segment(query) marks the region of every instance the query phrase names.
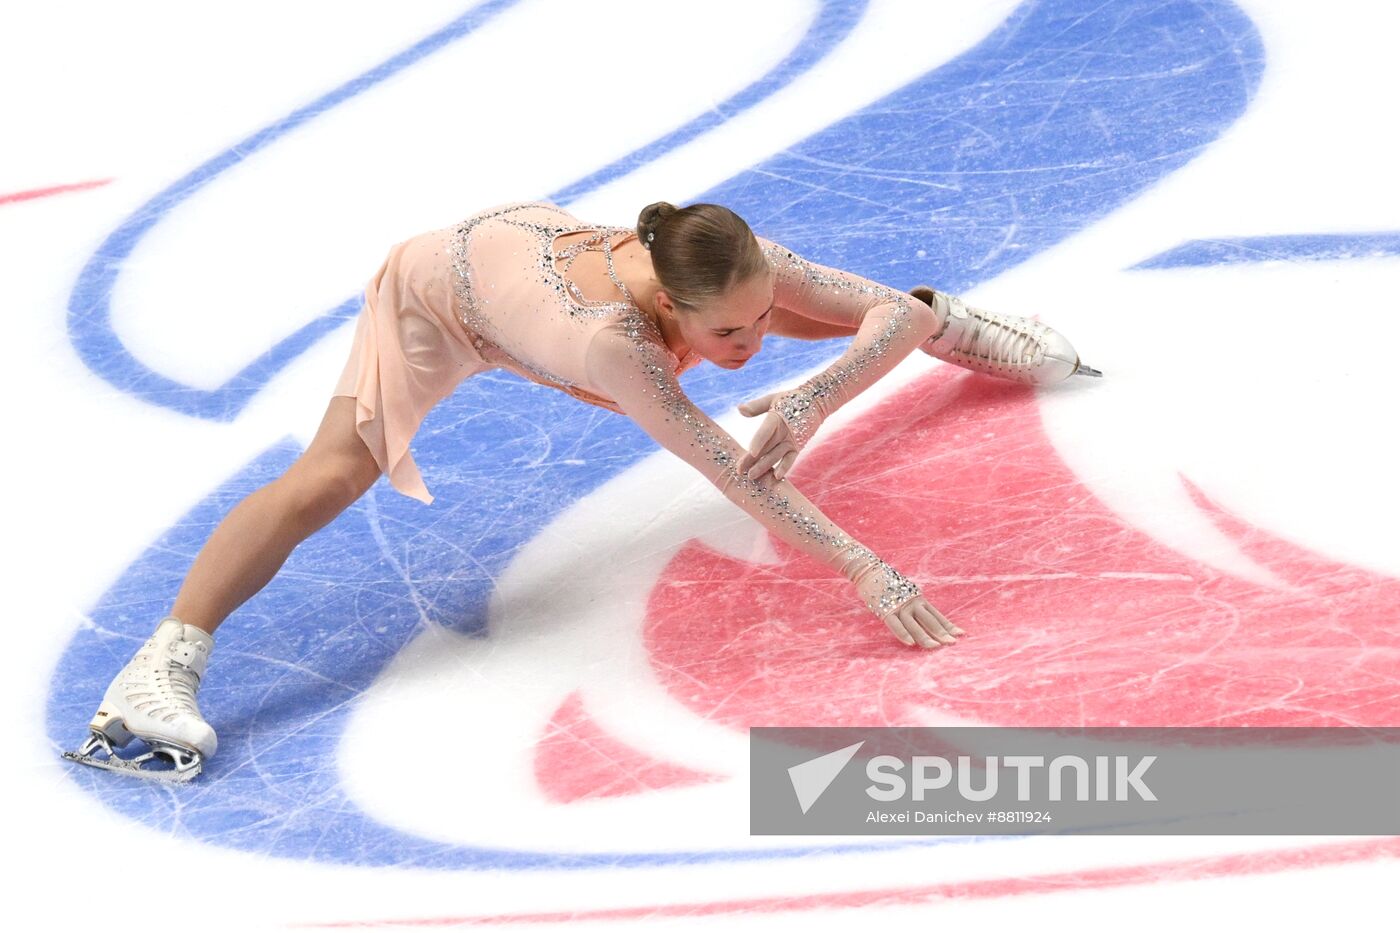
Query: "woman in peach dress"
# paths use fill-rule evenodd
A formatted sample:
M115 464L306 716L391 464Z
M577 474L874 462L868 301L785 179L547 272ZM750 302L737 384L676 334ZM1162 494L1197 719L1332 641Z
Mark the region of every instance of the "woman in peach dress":
M314 440L283 476L254 492L232 509L200 551L168 615L108 688L82 748L66 757L142 777L188 781L216 749L215 733L199 712L196 697L218 624L270 581L293 548L359 498L383 474L399 492L430 504L433 499L411 454L410 442L428 412L470 375L500 367L633 419L658 443L691 465L772 533L846 577L865 606L905 644L933 648L954 644L962 630L926 601L915 584L839 528L784 477L823 420L917 349L964 367L1030 383L1051 384L1076 373L1094 375L1060 334L1040 323L968 307L957 298L922 286L907 294L847 272L809 262L774 242L755 235L741 217L718 204L648 205L634 228L588 225L550 201L504 203L395 245L368 284L349 356ZM810 339L849 335L852 343L829 367L799 386L744 403L741 412L765 416L747 450L687 398L676 377L702 360L736 370L758 352L767 333ZM143 739L152 751L129 759L115 754L134 736ZM174 768L144 767L155 756Z

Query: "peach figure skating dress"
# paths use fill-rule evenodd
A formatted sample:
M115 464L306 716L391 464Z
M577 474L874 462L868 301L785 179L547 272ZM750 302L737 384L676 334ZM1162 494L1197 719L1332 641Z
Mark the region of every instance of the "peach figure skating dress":
M395 490L429 504L432 500L408 446L427 413L470 375L499 367L633 419L656 441L697 469L728 497L779 536L856 582L871 609L880 616L918 594L917 587L840 530L786 480L753 482L734 468L745 449L683 394L676 377L701 361L692 352L679 360L664 342L656 323L628 300L590 301L566 275L568 260L586 249L609 250L636 233L631 228L588 225L547 200L503 204L482 210L458 224L421 234L395 245L368 284L349 357L333 394L357 398L356 428ZM936 320L926 305L909 295L855 275L808 262L766 238L757 237L775 273L775 305L807 317L859 327L847 352L806 385L834 408L878 379L934 331ZM597 233L557 250L554 243L561 235L585 231Z

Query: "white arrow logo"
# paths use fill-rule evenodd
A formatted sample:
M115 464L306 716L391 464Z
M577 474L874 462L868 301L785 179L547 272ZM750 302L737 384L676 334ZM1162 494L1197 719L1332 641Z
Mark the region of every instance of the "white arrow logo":
M805 814L830 785L865 741L857 743L810 760L791 767L787 770L803 814Z

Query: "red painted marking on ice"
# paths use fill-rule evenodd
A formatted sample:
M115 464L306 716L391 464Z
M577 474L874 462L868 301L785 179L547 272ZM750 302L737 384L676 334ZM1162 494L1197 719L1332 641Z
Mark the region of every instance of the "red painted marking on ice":
M680 904L655 904L623 908L551 912L306 923L299 926L322 928L415 927L641 919L665 917L694 917L744 913L770 913L842 908L915 906L939 900L968 900L1044 894L1157 883L1190 881L1308 869L1367 860L1400 858L1400 837L1385 837L1373 840L1333 843L1310 847L1192 858L1137 865L1030 876L940 883L922 886Z
M111 182L114 178L96 180L5 194L0 194L0 205L45 197L66 192L89 189L102 186Z
M651 594L644 637L658 679L700 718L742 731L750 724L843 726L925 724L929 707L974 723L1034 726L1389 726L1400 723L1400 693L1395 690L1400 580L1332 561L1233 517L1183 478L1187 493L1243 551L1297 589L1285 592L1236 578L1151 539L1101 503L1062 462L1043 431L1033 389L940 366L798 461L794 483L834 521L921 585L930 601L968 633L953 647L932 651L902 646L859 603L845 579L775 538L780 564L755 566L691 542L677 553Z
M859 605L846 581L777 540L777 565L752 566L691 542L677 554L651 595L644 637L660 681L699 717L732 725L919 725L929 707L975 722L1024 725L1237 726L1392 725L1400 721L1393 661L1400 639L1391 608L1400 601L1400 581L1324 559L1236 518L1183 478L1188 497L1249 555L1296 589L1285 593L1240 580L1159 544L1112 513L1062 463L1042 431L1034 394L1024 387L941 367L812 452L796 468L797 485L835 521L922 585L932 602L970 633L950 650L905 649ZM1382 838L1026 876L985 878L912 887L587 910L319 923L320 927L432 926L617 920L907 905L1242 876L1400 857L1400 837ZM608 768L568 789L576 800L612 786L617 773ZM583 730L555 749L576 750L607 738ZM555 721L570 724L583 713L571 704Z
M611 736L589 715L580 695L574 692L559 706L537 745L534 762L535 777L543 793L555 803L571 803L583 799L618 796L725 780L724 776L708 774L657 760Z

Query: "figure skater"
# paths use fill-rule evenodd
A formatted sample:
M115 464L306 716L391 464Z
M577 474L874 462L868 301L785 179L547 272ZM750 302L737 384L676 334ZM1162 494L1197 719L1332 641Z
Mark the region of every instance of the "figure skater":
M660 445L688 463L775 535L846 577L860 600L906 645L939 648L964 633L924 598L918 586L830 521L784 477L825 419L884 375L915 348L959 366L1032 384L1052 384L1077 373L1096 376L1061 335L1037 321L983 311L925 285L904 293L853 274L813 263L754 233L740 216L721 205L653 203L641 211L635 229L587 224L551 202L497 204L457 224L398 242L368 284L349 356L313 442L282 476L252 493L229 512L197 555L170 613L108 687L82 747L64 757L140 777L188 781L216 751L216 734L200 713L196 699L220 622L268 583L296 546L358 499L384 473L397 491L429 504L432 500L408 447L429 410L472 374L500 367L633 419ZM744 415L765 416L747 450L687 398L676 377L703 360L733 371L757 354L767 333L810 339L852 336L846 351L822 372L795 387L743 403ZM113 752L137 736L151 750L126 759Z

